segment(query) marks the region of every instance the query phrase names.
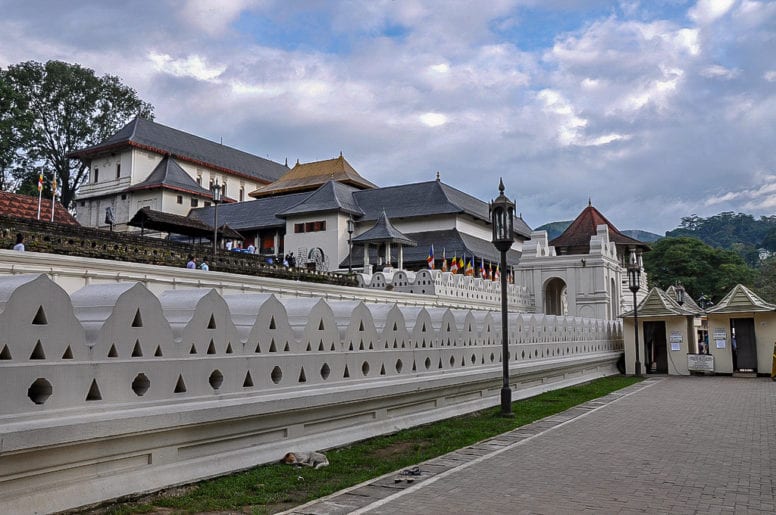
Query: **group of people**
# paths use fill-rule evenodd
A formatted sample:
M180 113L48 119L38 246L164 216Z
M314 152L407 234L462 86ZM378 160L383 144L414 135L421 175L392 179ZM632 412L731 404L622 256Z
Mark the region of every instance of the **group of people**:
M291 253L285 255L283 261L283 266L293 268L297 267L296 266L296 259L293 252L289 252Z
M209 271L209 266L207 257L203 257L200 264L197 266L197 258L193 255L189 253L188 260L186 267L188 269L195 269L199 268L201 270L205 271Z

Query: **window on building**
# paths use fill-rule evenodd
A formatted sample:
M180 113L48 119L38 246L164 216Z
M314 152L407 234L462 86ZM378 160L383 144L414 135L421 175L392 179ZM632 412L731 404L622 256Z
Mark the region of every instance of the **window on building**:
M183 196L181 195L177 195L177 204L183 204Z
M241 187L239 193L239 201L242 202L244 201L244 187Z
M95 168L93 172L93 183L97 183L99 179L99 169L97 168Z
M121 175L121 164L119 163L117 163L116 168L116 179L119 179Z
M201 186L202 182L202 178L201 175L198 175L196 179L197 184Z
M80 204L81 207L85 207L85 203L86 205L85 201L81 201Z
M204 203L204 207L209 207L211 206L211 202L209 201L205 201Z
M127 195L126 194L122 194L121 196L121 200L125 200L127 199Z
M227 196L227 185L225 181L222 185L222 191L221 193L223 198Z
M191 201L191 207L198 207L198 203L199 199L197 198L192 198Z
M294 225L294 232L296 233L315 232L326 231L326 223L325 219L320 221L309 222L303 223L298 223Z

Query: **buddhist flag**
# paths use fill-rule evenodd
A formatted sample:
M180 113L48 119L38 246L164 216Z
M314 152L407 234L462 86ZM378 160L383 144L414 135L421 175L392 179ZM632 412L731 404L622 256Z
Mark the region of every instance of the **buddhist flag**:
M493 279L493 270L492 263L489 263L488 278L488 279L492 281Z
M37 187L39 192L41 192L43 188L44 178L43 174L41 173L39 176L38 185Z
M458 264L457 257L454 255L451 262L450 272L455 275L458 271Z
M443 261L441 266L441 270L442 272L446 272L448 271L448 267L445 252L446 254L446 250L447 249L443 248Z
M484 279L487 278L487 274L484 262L484 258L481 258L480 277Z
M472 261L473 258L469 258L469 259L466 264L465 273L465 275L469 276L473 276L474 272Z
M465 267L463 258L458 258L458 269L462 272L464 271L464 267Z
M428 268L430 269L434 269L434 249L433 244L431 244L428 257L427 258Z
M495 271L494 274L494 281L499 281L500 279L500 269L498 263Z

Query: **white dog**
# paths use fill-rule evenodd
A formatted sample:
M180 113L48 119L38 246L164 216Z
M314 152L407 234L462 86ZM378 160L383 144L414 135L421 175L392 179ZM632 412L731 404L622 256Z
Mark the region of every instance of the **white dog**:
M283 463L293 465L298 467L301 466L306 466L318 469L329 465L329 462L327 458L324 454L317 452L290 452L285 455L281 461Z

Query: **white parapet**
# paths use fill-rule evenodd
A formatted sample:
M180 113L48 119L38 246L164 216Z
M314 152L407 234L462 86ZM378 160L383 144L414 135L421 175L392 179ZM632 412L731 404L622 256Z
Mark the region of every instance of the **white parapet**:
M357 300L228 290L225 294L207 286L153 291L140 282L101 282L68 292L43 273L0 276L0 456L0 513L53 512L222 474L279 459L287 450L328 448L498 404L502 373L501 318L496 311ZM509 313L509 360L515 399L617 372L614 365L623 351L620 323L575 318Z

